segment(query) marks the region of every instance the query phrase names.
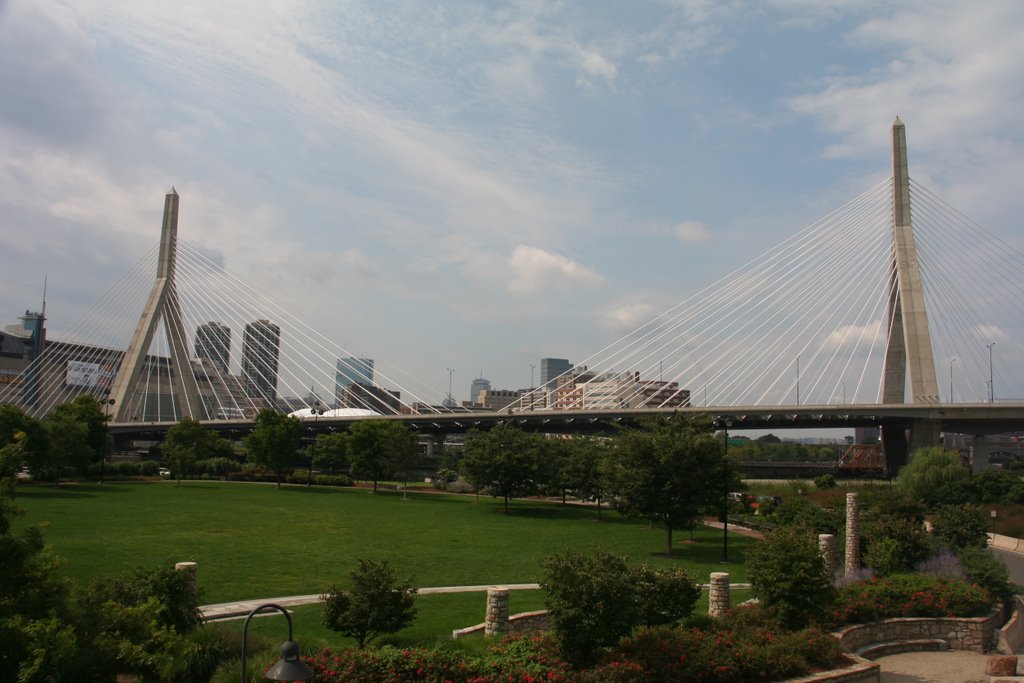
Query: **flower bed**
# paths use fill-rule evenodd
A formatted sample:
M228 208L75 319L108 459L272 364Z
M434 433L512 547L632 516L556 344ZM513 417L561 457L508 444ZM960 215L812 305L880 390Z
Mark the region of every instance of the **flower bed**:
M476 683L557 681L587 683L629 683L653 680L696 680L722 683L755 680L780 680L846 664L847 660L833 636L813 628L793 633L777 632L770 628L740 623L739 628L683 629L644 629L612 648L592 669L574 670L561 656L554 639L547 635L511 638L491 647L486 654L477 656L454 651L384 647L364 650L324 651L308 660L316 675L316 680L326 683L342 682L369 683L388 680Z
M986 615L991 611L994 601L991 595L979 586L951 578L920 575L897 575L886 578L870 579L852 584L841 589L830 616L831 624L835 626L883 621L890 618L929 617L973 617Z

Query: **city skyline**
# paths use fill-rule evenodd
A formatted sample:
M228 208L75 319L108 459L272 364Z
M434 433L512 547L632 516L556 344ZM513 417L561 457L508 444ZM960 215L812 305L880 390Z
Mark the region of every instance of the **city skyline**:
M44 276L49 274L48 327L54 339L157 241L161 196L174 184L182 195L180 238L281 301L355 354L388 360L445 396L451 368L460 387L483 367L495 388L526 388L541 357L554 356L580 362L612 340L710 284L889 175L888 129L897 114L906 122L911 175L1019 251L1018 219L1024 200L1013 187L1024 166L1019 74L1024 72L1023 7L1011 1L975 7L938 3L788 2L651 4L624 14L613 3L515 4L499 9L462 1L431 12L414 3L290 7L287 12L230 4L11 2L0 5L0 54L9 66L0 76L6 92L22 93L0 105L0 137L9 153L0 164L0 212L6 277L0 300L3 324L40 303Z

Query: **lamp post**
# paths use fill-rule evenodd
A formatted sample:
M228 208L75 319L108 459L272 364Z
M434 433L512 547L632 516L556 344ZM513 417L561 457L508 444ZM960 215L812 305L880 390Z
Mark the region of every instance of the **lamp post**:
M101 454L101 468L100 472L99 483L103 483L105 471L105 460L107 456L109 436L109 408L115 404L115 399L109 397L110 389L106 388L103 393L105 397L99 401L103 405L104 419L104 429L105 427L103 446Z
M322 408L319 400L315 400L313 405L310 410L310 411L314 418L313 441L310 454L309 465L307 480L307 486L311 486L312 469L316 451L316 442L318 434L316 427L320 415L324 414L325 410Z
M950 377L950 388L949 403L955 403L954 394L953 367L958 358L954 357L950 359L950 365L949 369Z
M990 371L989 384L989 402L994 404L994 391L993 368L993 348L995 343L994 341L987 345L986 345L989 351L989 367Z
M722 563L728 563L728 506L729 502L728 493L729 484L728 467L728 431L729 421L723 423L724 440L723 441L724 448L723 461L723 487L724 503L723 526L723 548Z
M447 397L448 408L452 408L454 403L452 396L452 379L454 372L454 370L450 368L445 368L449 374L449 385Z
M283 613L288 622L288 638L281 646L281 659L264 673L264 678L271 680L288 681L304 681L312 678L314 673L299 657L299 645L293 641L293 629L291 617L287 610L274 603L265 603L252 610L244 620L241 665L241 683L247 683L247 631L251 619L259 613L273 608Z

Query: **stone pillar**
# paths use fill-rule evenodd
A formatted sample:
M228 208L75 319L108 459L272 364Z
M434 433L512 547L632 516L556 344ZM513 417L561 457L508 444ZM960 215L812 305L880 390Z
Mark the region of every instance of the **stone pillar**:
M858 571L861 565L859 537L859 506L857 493L846 493L846 537L844 573L848 576Z
M730 595L730 577L729 573L721 572L711 572L710 577L709 616L716 617L721 617L731 608Z
M838 570L838 554L836 544L836 537L832 534L818 534L818 541L819 551L822 557L824 563L826 574L830 580L835 578L836 571Z
M487 604L485 620L485 636L500 636L506 634L509 629L509 620L510 590L506 588L492 587L487 590Z
M190 575L191 583L193 592L198 592L198 586L197 579L198 565L196 562L192 562L177 562L175 565L175 570L186 572Z

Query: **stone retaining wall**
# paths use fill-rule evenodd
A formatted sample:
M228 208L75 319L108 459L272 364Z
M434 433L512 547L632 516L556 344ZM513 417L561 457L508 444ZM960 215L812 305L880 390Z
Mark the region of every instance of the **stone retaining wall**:
M849 652L854 653L874 644L934 639L944 640L950 649L974 651L980 653L992 650L995 646L996 630L1001 614L997 611L986 617L964 618L897 618L874 623L851 626L835 633L841 646Z

